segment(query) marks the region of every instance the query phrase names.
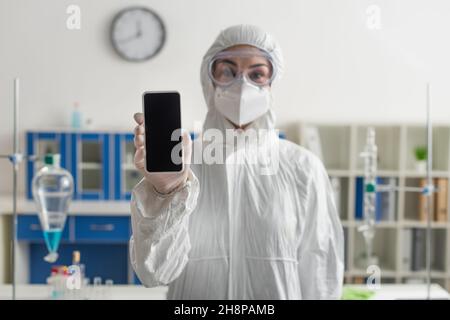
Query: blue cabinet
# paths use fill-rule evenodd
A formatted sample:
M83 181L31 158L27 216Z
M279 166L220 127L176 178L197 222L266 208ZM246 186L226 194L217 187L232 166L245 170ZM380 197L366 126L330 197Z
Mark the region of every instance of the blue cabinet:
M108 279L112 279L115 284L124 284L133 283L133 279L129 281L128 245L124 243L101 244L85 242L62 242L58 251L59 257L56 263L59 265L70 265L72 262L72 254L75 249L81 252L81 260L85 267L86 277L90 279L91 285L94 277L101 277L103 282ZM42 259L48 253L44 243L30 243L29 248L29 257L30 265L28 282L32 284L45 284L51 270L51 265Z
M101 133L71 133L71 172L74 178L75 190L74 198L78 200L106 200L110 199L110 180L112 173L110 170L111 161L110 156L110 148L109 135Z
M81 241L95 243L106 242L127 243L131 235L130 216L98 216L94 215L72 216L67 217L65 228L62 235L62 241L71 242L77 242ZM18 216L17 236L19 241L40 242L44 243L41 226L37 214L24 214Z
M128 133L122 134L114 134L115 165L114 198L116 200L130 200L132 188L142 179L142 175L134 166L134 155L135 151L134 142L134 135Z
M117 133L74 131L51 132L31 131L26 133L27 155L36 155L37 161L27 160L26 189L28 199L32 199L32 179L37 170L41 168L43 158L46 153L61 153L61 166L71 172L74 179L74 199L79 201L90 200L125 200L130 198L130 192L135 183L131 178L137 171L133 166L134 146L132 133ZM134 281L130 277L128 254L128 243L131 233L130 216L96 216L94 212L93 215L71 216L67 218L65 227L58 252L60 256L56 263L67 265L71 263L71 255L74 250L80 250L86 267L88 277L100 276L104 279L111 279L118 284L123 284ZM24 248L28 251L29 259L29 283L44 283L50 272L50 264L42 260L46 253L46 248L37 214L33 215L19 215L18 224L18 240L28 244ZM116 148L114 139L117 135L119 143Z
M18 218L17 232L17 236L18 240L25 240L31 242L44 242L42 233L42 229L40 224L39 219L37 214L33 215L20 215ZM73 234L72 238L69 231L73 223L73 217L67 217L65 227L61 238L61 242L68 241L73 238Z
M28 199L32 199L32 189L31 187L32 179L37 171L43 166L43 158L46 153L61 153L61 166L66 169L69 169L68 154L69 154L68 149L69 134L62 132L26 132L26 148L28 156L37 156L34 161L28 158L26 165L27 166L26 181L26 195Z
M27 159L26 194L28 199L32 199L32 180L36 172L42 167L45 153L59 153L61 156L61 166L70 171L74 179L74 199L81 200L105 200L112 199L111 193L112 187L110 182L114 173L112 169L112 164L116 160L110 153L110 134L100 133L53 132L26 132L27 151L27 155L34 155L36 159Z
M62 265L70 265L73 251L78 249L81 253L82 262L86 265L87 276L91 278L99 276L104 280L111 279L117 284L126 284L134 279L129 280L128 242L131 234L130 216L93 216L68 216L58 252L59 257L55 264ZM29 282L33 284L45 283L50 273L51 264L46 263L43 259L47 252L37 214L31 215L18 215L18 241L29 243Z
M109 217L97 216L77 216L75 224L75 239L81 242L85 241L94 242L120 242L127 243L131 235L130 218L128 217L115 217L107 216Z
M131 190L143 176L134 168L134 135L130 133L78 132L39 132L31 131L26 133L27 154L37 156L36 161L27 160L26 189L27 198L32 200L32 190L31 185L33 176L42 166L44 155L48 153L61 153L61 166L70 171L74 179L74 199L79 200L130 200Z

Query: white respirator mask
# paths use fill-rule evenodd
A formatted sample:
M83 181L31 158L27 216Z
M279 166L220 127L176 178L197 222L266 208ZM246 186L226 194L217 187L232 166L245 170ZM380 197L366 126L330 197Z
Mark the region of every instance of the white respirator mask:
M239 126L247 124L255 120L267 112L271 106L272 100L271 93L267 87L261 87L250 83L243 77L239 80L234 82L229 86L225 87L217 86L215 90L214 102L217 110L230 121Z

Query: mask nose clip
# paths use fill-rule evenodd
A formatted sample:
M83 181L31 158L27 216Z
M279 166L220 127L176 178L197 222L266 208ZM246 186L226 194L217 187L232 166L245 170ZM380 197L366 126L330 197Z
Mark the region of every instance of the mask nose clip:
M234 81L229 84L225 85L218 85L216 86L222 88L223 91L227 91L231 88L240 87L241 89L245 86L248 86L260 89L262 89L266 86L262 85L257 85L253 83L249 80L247 76L242 73L240 73L235 77Z

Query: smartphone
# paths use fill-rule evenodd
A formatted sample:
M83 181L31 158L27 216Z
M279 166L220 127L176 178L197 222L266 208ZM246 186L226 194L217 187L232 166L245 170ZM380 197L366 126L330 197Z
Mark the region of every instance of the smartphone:
M145 142L146 158L145 165L148 172L156 172L160 173L179 172L183 170L181 135L181 121L180 94L175 91L167 91L165 92L160 91L156 92L143 92L143 107L145 134Z

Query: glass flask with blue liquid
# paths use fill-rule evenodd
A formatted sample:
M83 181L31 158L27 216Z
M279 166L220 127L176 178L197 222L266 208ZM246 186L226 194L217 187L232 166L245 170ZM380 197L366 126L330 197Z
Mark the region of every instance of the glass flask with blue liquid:
M33 197L38 207L40 222L44 238L49 254L43 258L46 262L52 263L56 261L58 257L57 252L67 216L68 207L73 195L73 177L68 171L60 167L60 154L46 154L44 161L45 166L41 168L34 177L32 183L32 189Z

